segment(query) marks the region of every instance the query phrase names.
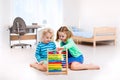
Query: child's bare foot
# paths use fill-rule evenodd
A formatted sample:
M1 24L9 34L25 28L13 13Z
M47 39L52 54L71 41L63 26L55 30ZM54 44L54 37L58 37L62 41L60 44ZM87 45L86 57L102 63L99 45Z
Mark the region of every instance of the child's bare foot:
M38 62L35 62L35 64L38 64Z
M33 67L37 64L39 63L36 62L31 64L30 63L30 67Z
M31 67L40 71L46 72L44 71L46 71L46 67L45 69L41 64L36 63L38 64L35 63L34 64L30 64L30 68Z
M32 64L28 65L31 67L32 67Z
M30 64L30 68L31 67L35 69L38 69L39 70L37 66L34 64Z

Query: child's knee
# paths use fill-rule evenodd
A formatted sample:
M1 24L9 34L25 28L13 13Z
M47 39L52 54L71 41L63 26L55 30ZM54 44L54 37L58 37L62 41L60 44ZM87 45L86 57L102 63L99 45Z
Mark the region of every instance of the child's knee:
M73 62L72 64L71 62L70 69L72 70L76 70L79 64L80 66L80 63L78 62Z
M72 70L76 69L75 68L75 64L73 63L71 63L70 68Z

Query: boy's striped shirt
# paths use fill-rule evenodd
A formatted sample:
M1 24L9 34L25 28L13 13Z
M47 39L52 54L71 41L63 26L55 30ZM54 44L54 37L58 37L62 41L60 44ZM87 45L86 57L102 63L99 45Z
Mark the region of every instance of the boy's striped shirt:
M47 58L47 50L50 49L48 50L52 50L56 49L56 46L54 42L45 43L41 42L39 42L37 46L35 56L38 62L43 61L41 60L46 60Z

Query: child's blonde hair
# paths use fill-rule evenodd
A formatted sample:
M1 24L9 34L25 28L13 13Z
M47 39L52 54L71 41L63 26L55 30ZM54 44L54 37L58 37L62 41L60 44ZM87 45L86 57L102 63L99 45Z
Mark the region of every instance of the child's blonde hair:
M40 31L40 41L42 41L43 37L48 33L50 33L52 36L52 41L54 40L53 36L54 38L54 33L53 29L49 28L45 28L41 30Z

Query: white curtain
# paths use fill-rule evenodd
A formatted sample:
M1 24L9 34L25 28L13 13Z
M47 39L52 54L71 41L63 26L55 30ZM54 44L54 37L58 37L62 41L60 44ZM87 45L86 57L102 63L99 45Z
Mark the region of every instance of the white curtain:
M48 27L59 27L62 23L62 0L13 0L13 18L18 17L18 16L23 18L25 21L27 25L31 25L32 23L45 24L50 26Z

